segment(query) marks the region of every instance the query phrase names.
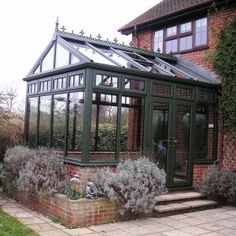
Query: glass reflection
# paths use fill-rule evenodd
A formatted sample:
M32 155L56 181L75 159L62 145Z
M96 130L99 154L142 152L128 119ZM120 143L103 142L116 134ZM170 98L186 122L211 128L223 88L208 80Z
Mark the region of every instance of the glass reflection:
M70 157L77 157L81 155L82 147L82 139L83 121L84 101L84 92L76 92L74 93L70 93L69 98L69 113L68 134L68 144L67 151L68 149L67 156Z
M125 158L130 158L132 159L140 157L142 155L143 137L143 126L144 104L144 98L122 96L121 117L121 122L120 145L120 158L124 159Z
M39 126L39 135L38 146L42 146L49 147L50 126L50 122L51 106L51 96L41 96L40 99L40 103Z
M153 159L154 163L158 163L160 168L166 169L167 165L167 159L168 143L169 113L169 104L165 103L154 103L153 108Z
M115 100L116 95L113 95L96 93L93 100L92 110L91 125L91 144L90 151L106 151L110 153L102 154L104 155L99 157L94 153L90 153L94 155L92 155L92 159L96 159L101 158L106 159L110 159L115 157L116 143L117 118L117 97Z
M34 97L36 98L29 98L28 104L29 114L28 135L28 145L31 147L35 148L37 145L37 125L38 107L38 97Z
M61 94L57 95L54 95L53 98L53 141L53 147L56 149L62 150L64 149L65 133L65 125L66 107L66 94Z

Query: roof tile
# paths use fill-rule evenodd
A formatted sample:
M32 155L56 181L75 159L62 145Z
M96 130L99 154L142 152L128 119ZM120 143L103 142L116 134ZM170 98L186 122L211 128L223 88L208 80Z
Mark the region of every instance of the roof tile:
M138 25L150 22L151 21L156 20L162 17L179 12L179 11L186 10L190 8L194 7L211 2L211 0L164 0L159 3L144 13L137 17L133 20L119 29L121 32Z

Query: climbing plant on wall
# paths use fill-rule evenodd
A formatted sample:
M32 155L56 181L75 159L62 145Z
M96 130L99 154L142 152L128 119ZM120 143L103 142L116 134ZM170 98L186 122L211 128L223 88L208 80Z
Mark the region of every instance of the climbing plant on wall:
M232 132L236 135L236 16L231 23L227 26L224 29L221 33L219 37L219 42L217 46L215 55L214 56L214 66L216 71L220 76L222 80L222 89L221 106L221 110L224 117L224 126L226 132Z

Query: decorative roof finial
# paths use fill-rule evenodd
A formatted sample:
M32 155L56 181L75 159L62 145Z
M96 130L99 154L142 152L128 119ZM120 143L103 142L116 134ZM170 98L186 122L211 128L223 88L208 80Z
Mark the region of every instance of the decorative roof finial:
M59 30L59 18L58 16L55 24L55 32L58 32Z
M118 43L118 39L116 38L112 41L116 44Z
M83 37L84 33L85 34L83 30L82 30L79 32L81 37Z
M97 36L97 39L100 40L101 40L102 36L101 37L100 32Z
M66 29L65 26L62 26L61 28L62 32L65 32Z

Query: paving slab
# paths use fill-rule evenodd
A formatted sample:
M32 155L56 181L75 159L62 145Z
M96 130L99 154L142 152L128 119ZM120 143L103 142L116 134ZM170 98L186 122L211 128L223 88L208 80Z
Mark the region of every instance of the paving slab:
M236 207L230 207L230 206L207 210L203 210L195 213L186 213L173 216L158 218L153 217L149 218L107 224L96 226L85 227L83 228L69 229L59 224L53 222L48 218L37 212L29 209L12 200L0 198L2 210L7 211L11 215L17 218L24 224L35 230L40 236L117 236L160 236L175 236L200 235L209 236L236 235Z

